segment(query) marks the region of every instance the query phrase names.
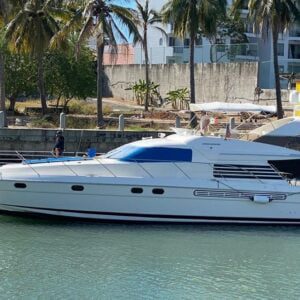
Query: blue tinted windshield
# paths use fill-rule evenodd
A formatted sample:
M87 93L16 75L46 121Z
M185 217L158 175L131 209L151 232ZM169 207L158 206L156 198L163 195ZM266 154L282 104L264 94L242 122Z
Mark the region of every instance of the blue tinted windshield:
M179 148L155 147L140 147L129 145L125 145L107 153L104 157L126 161L151 162L167 162L165 161L174 162L188 162L192 161L192 150L190 149Z

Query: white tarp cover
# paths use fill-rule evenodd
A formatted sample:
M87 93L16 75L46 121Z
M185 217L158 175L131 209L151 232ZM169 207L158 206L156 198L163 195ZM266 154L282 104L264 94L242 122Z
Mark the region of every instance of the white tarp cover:
M214 102L210 102L212 103L191 104L190 105L190 109L193 111L200 111L221 112L254 112L252 113L259 112L263 112L261 111L272 113L276 113L276 107L274 106L258 105L250 103L234 103Z

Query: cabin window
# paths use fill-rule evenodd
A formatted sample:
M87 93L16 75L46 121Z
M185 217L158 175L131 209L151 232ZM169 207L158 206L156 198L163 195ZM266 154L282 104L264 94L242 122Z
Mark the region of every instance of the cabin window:
M160 188L154 188L152 191L153 194L157 194L160 195L164 194L164 190Z
M83 191L84 190L84 186L80 185L73 185L72 188L73 191Z
M131 189L131 192L136 194L140 194L143 193L143 189L138 187L135 187Z
M27 187L28 186L24 183L16 183L14 184L15 188L19 188L23 189Z
M105 155L106 158L117 159L122 161L145 162L192 162L192 150L190 149L181 148L161 147L140 147L129 145L125 145L110 152Z

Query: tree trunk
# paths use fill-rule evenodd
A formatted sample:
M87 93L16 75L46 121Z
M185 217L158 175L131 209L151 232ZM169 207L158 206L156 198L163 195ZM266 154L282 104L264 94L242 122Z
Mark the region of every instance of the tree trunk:
M10 112L14 112L15 108L16 101L16 97L14 96L10 96L12 97L9 97L10 104L9 106L9 110Z
M194 63L195 37L195 33L191 32L190 37L190 63L189 61L190 67L190 103L195 103L195 87L194 68ZM196 116L194 112L191 112L190 119L190 125L193 129L194 128L197 126L197 121Z
M58 109L60 102L61 97L61 93L60 93L57 98L56 105L56 109Z
M102 127L104 125L103 112L102 104L103 92L103 59L104 47L104 43L103 41L99 42L98 40L97 45L97 121L98 127Z
M38 76L37 80L41 103L42 110L42 114L45 115L47 112L47 110L46 93L45 88L44 71L43 58L44 57L40 56L37 58L38 70Z
M278 32L276 28L273 28L272 32L273 38L273 56L274 70L275 80L276 96L277 116L278 119L282 119L283 117L283 110L281 98L281 90L279 73L278 56L278 48L277 44L278 40Z
M6 112L5 103L5 72L4 68L5 62L4 54L3 54L0 49L0 111L3 111L4 115L4 125L7 126Z
M148 51L147 34L147 28L145 25L144 30L144 43L145 61L145 73L146 87L145 104L144 102L145 107L145 111L148 111L150 94L150 89L149 70L149 62Z
M189 65L190 63L190 99L191 103L195 103L195 86L194 69L194 54L195 38L195 34L193 33L191 33L190 40L190 60Z

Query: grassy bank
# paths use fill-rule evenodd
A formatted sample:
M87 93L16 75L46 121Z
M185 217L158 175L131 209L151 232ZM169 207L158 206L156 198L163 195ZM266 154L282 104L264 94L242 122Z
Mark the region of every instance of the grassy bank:
M67 128L80 129L93 129L97 128L97 119L96 102L71 99L66 106L61 106L57 107L56 101L48 101L48 113L41 117L40 100L29 100L22 102L17 102L15 108L15 112L9 116L9 125L22 125L31 128L58 128L59 124L60 114L62 111L66 112L66 116ZM114 105L115 104L103 105L103 111L106 124L105 129L110 130L116 130L118 127L118 119L120 114L123 114L125 118L125 130L139 131L158 130L168 130L170 126L174 126L176 114L165 111L153 111L145 113L143 109L131 108L130 105L123 111L119 109L120 104L118 101L115 105L118 109L114 110Z

